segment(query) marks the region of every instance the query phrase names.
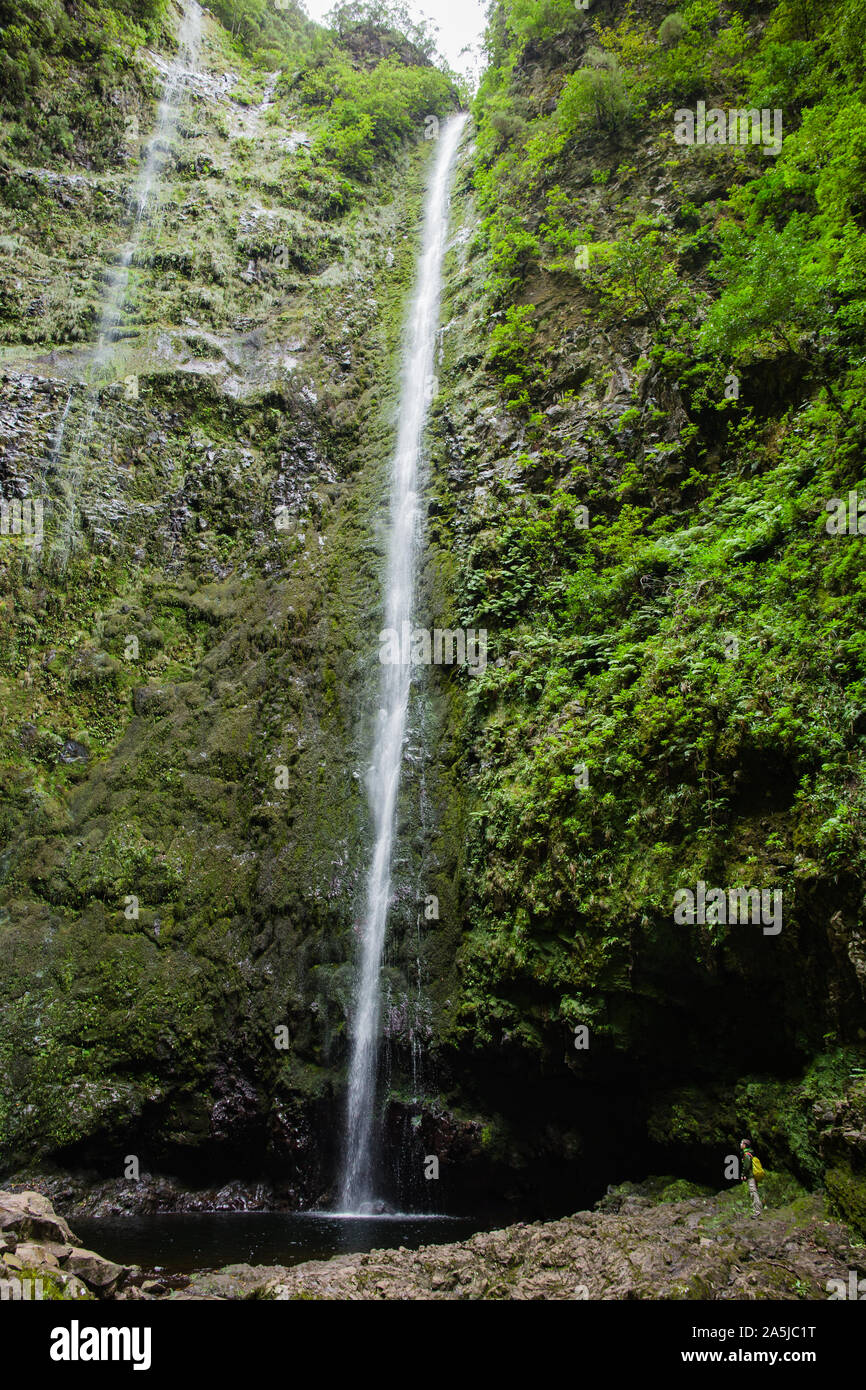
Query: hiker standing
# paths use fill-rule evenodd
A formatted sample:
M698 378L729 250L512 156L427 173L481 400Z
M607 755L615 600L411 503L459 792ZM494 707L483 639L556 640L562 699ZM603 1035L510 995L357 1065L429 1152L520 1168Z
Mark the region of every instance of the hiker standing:
M751 1199L753 1217L760 1217L763 1209L762 1203L758 1192L756 1172L759 1166L748 1140L744 1139L740 1142L741 1158L741 1180L747 1183L748 1189Z

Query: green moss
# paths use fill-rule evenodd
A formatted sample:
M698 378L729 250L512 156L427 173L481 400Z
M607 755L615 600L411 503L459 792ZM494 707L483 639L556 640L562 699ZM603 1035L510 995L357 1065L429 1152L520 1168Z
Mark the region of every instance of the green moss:
M74 388L59 473L78 470L75 520L97 518L63 536L68 509L53 473L47 475L46 557L8 556L0 590L0 679L8 717L0 733L4 788L0 825L14 852L4 864L0 1141L3 1162L92 1140L104 1150L135 1140L149 1149L208 1143L215 1074L226 1057L252 1077L275 1122L303 1133L313 1107L329 1105L339 1079L351 974L353 894L360 879L368 812L362 783L345 770L362 763L368 730L361 726L377 620L368 598L378 588L380 556L370 542L369 517L382 505L404 305L413 270L425 171L434 148L416 119L418 102L451 89L441 74L408 55L398 92L414 91L410 112L376 77L384 128L363 184L354 184L307 151L286 156L285 131L303 126L316 138L327 119L280 81L269 119L227 147L224 103L191 101L183 111L161 195L164 217L144 219L130 268L124 330L106 378L94 384L97 427L83 438L89 396ZM1 263L49 290L44 312L9 319L10 394L37 457L47 458L70 388L52 380L43 411L34 411L16 372L25 343L63 347L94 335L109 265L130 235L124 190L138 172L138 148L124 151L121 172L103 178L98 149L116 137L109 100L103 124L92 130L86 174L78 178L79 145L68 155L76 174L59 199L26 168L34 150L20 146L22 198L3 190ZM245 119L257 123L266 77L239 55L226 31L206 14L203 40L209 66L238 71ZM157 88L143 69L112 90L148 132ZM292 188L296 173L321 191L300 209ZM52 298L55 256L74 315ZM291 1058L273 1048L274 1027L289 1024ZM275 507L290 497L291 531L276 531ZM70 738L87 746L86 762L61 757ZM106 51L124 51L123 27L102 37ZM289 788L274 786L279 765L289 767ZM289 25L302 47L313 31Z
M824 1182L834 1211L858 1231L861 1236L866 1237L866 1174L852 1172L851 1168L840 1164L827 1169L824 1175Z
M95 1301L95 1295L81 1284L79 1293L73 1294L68 1284L56 1273L43 1267L33 1267L16 1271L16 1278L25 1279L31 1281L31 1287L41 1284L41 1301Z

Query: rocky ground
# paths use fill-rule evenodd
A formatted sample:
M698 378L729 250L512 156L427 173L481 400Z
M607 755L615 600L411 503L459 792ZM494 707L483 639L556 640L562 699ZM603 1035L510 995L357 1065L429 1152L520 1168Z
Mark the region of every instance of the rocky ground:
M866 1272L866 1248L848 1228L829 1218L821 1195L799 1194L771 1181L765 1188L769 1206L759 1221L748 1215L740 1188L714 1194L680 1181L653 1179L639 1185L626 1184L611 1190L595 1209L555 1221L513 1225L453 1244L371 1252L300 1264L294 1267L237 1265L166 1279L135 1267L121 1267L77 1246L68 1226L42 1194L0 1192L0 1270L4 1279L43 1278L45 1297L68 1299L279 1300L458 1299L820 1300L828 1297L828 1281Z
M66 1299L76 1300L115 1296L126 1280L129 1270L79 1246L66 1221L56 1213L50 1201L42 1194L32 1191L17 1193L0 1191L0 1294L4 1299L27 1298Z

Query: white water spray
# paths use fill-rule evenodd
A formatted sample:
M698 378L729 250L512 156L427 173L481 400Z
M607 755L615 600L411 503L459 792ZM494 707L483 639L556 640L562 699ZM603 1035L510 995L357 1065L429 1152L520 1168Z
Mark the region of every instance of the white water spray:
M135 186L135 211L131 238L124 247L117 265L110 273L102 305L97 341L86 368L88 384L84 413L71 446L69 466L59 488L66 506L55 549L61 568L65 569L76 532L76 502L99 403L98 388L111 366L115 334L122 321L131 263L142 238L145 221L149 214L164 170L166 153L176 128L186 82L195 72L201 38L203 11L197 0L187 0L178 36L178 53L169 66L158 107L155 127L147 148L147 155ZM71 391L51 453L50 466L56 469L60 460L72 396Z
M342 1209L358 1213L372 1199L373 1131L379 1034L380 980L390 897L392 848L410 689L410 667L401 663L382 666L381 702L368 784L375 833L373 856L368 876L359 974L355 1002L349 1076L346 1145L341 1198ZM438 324L442 264L448 224L450 186L458 143L466 118L458 115L443 125L426 199L422 247L405 340L399 409L398 435L391 471L392 492L384 626L400 633L404 621L411 624L419 531L418 488L425 425L433 387L434 354Z
M186 81L195 74L201 37L202 10L196 0L187 0L178 36L178 53L169 66L158 107L156 123L147 148L146 158L138 179L135 192L135 213L131 238L124 248L117 268L111 279L109 290L103 305L96 356L96 365L104 368L112 352L109 337L120 323L131 263L142 237L142 228L160 184L170 150L170 142L175 132Z

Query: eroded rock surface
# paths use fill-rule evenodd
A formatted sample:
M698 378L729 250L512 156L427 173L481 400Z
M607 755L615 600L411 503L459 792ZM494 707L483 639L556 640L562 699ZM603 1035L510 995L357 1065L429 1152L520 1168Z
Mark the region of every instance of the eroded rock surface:
M656 1204L651 1197L625 1196L618 1212L582 1212L557 1221L514 1226L475 1235L465 1242L406 1250L380 1250L298 1265L287 1271L238 1267L194 1279L188 1297L199 1288L212 1296L280 1299L612 1300L623 1299L822 1299L828 1297L828 1281L866 1263L846 1228L829 1220L821 1197L805 1197L756 1221L746 1214L741 1192Z

